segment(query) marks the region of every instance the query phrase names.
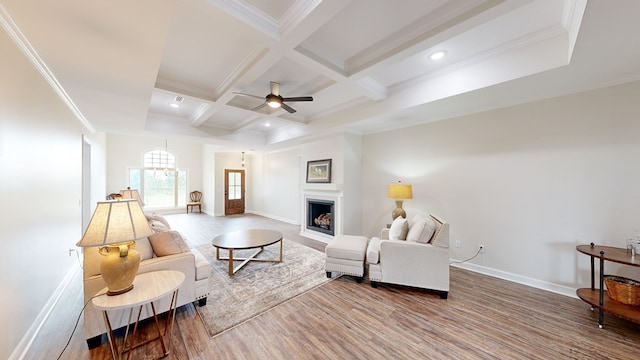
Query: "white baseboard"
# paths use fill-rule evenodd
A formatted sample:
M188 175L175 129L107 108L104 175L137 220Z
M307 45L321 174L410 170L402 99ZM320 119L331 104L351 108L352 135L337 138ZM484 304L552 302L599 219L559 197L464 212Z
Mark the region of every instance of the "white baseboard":
M53 310L75 277L77 273L81 268L79 263L75 263L66 275L42 309L30 327L16 347L10 356L8 360L15 360L24 359L28 352L34 340L38 335L43 326L51 314Z
M498 278L532 287L575 298L578 298L576 294L576 289L565 286L547 282L507 272L490 268L475 264L469 263L452 263L451 266L460 268ZM451 261L457 261L452 259Z
M287 223L294 225L301 225L295 220L281 217L261 212L257 211L246 211L246 213L250 213L261 216L269 218Z

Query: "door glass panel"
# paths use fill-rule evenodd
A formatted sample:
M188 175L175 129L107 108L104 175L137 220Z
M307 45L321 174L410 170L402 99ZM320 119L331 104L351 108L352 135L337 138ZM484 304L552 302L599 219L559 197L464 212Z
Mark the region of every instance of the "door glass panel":
M241 174L239 173L229 172L228 177L228 200L237 200L241 199Z

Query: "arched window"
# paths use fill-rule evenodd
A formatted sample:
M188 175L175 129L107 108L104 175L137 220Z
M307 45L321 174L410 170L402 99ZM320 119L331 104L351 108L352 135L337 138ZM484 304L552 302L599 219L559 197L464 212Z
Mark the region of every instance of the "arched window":
M154 150L147 152L144 156L144 167L147 168L175 168L175 156L172 154L164 150Z
M175 155L165 150L152 150L145 153L143 157L143 168L129 168L129 186L134 189L138 189L143 199L146 208L169 208L186 206L187 198L186 188L187 180L187 171L176 168L176 160Z

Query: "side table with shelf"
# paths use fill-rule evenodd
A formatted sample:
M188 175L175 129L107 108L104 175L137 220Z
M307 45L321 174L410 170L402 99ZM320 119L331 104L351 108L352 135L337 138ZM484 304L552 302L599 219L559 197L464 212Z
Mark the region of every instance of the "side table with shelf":
M613 262L631 266L640 267L640 255L636 256L632 256L626 249L607 246L597 246L592 243L589 245L580 245L576 247L577 251L590 256L591 268L591 288L579 288L576 293L579 298L591 305L592 309L598 309L599 313L599 327L603 328L603 320L605 312L622 319L640 324L640 307L625 304L611 299L604 288L604 265L605 261ZM599 288L595 288L595 258L599 258Z

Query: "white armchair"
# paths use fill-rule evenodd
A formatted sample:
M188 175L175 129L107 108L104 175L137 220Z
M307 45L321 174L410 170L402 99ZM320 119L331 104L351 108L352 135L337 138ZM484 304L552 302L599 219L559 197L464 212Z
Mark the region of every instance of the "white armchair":
M435 290L440 293L441 298L446 299L450 288L449 261L449 224L433 215L417 214L409 223L409 229L406 233L406 239L389 240L389 229L383 229L380 238L375 237L370 240L367 250L366 259L368 274L372 287L376 287L378 282L388 283Z

